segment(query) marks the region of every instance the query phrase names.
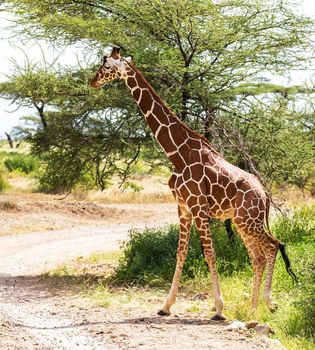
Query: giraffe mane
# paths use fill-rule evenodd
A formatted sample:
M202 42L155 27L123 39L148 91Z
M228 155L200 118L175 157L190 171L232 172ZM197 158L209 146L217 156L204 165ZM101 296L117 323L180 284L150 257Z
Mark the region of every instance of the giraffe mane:
M211 150L213 152L217 154L217 155L221 155L220 154L214 147L206 137L188 127L184 122L180 120L178 116L173 113L165 104L158 95L153 88L148 82L139 70L133 63L129 62L126 60L124 60L130 67L132 69L138 74L139 74L147 85L150 92L154 94L155 98L159 103L160 104L170 110L170 111L172 115L182 127L192 135L203 141Z

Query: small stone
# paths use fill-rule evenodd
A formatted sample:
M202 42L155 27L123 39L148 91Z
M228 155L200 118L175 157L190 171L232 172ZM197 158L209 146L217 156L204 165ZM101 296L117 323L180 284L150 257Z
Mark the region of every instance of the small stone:
M274 330L271 328L269 324L257 324L253 329L257 332L261 334L267 335L271 334L275 334Z
M199 293L193 297L192 300L195 301L200 300L204 300L208 299L209 295L206 293Z
M229 331L235 331L242 330L246 330L246 324L243 322L236 320L233 321L228 325L226 329Z
M254 320L252 321L251 321L247 323L246 324L246 328L249 329L255 328L259 323L259 322Z
M119 336L125 338L129 337L129 335L125 333L121 333L120 335L119 333Z
M274 345L274 348L277 349L285 349L281 343L280 340L276 339L272 339L271 342L272 340L272 345Z
M151 328L165 331L165 327L161 325L155 325L153 324L149 327Z
M244 299L249 299L250 298L250 294L246 292L243 293Z

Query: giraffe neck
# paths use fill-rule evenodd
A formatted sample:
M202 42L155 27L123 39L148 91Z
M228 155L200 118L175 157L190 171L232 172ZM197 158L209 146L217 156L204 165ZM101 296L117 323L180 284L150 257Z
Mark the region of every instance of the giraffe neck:
M163 102L151 86L145 79L136 67L129 62L126 71L126 75L123 79L137 103L155 137L176 169L180 172L189 162L191 149L202 149L206 142L201 135L197 134L181 122Z

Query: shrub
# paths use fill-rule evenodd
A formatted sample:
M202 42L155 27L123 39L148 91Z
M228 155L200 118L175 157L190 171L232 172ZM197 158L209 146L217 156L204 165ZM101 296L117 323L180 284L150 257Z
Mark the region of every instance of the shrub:
M306 242L314 241L315 235L314 236L315 228L315 205L310 206L305 206L299 209L295 210L291 216L279 216L275 221L272 226L273 230L272 230L276 237L280 240L291 243Z
M143 190L144 189L143 186L140 185L134 182L128 181L129 182L125 182L123 188L125 189L129 189L136 193L137 193Z
M172 225L162 229L147 229L142 232L136 231L131 231L129 240L123 244L123 254L115 277L121 282L133 282L142 284L159 285L171 280L175 269L176 261L176 255L179 232L178 225ZM238 236L234 243L229 242L226 235L225 230L222 226L216 226L212 231L217 257L217 267L220 274L230 274L238 270L247 268L249 260L245 249ZM200 274L204 275L208 274L208 269L202 251L199 234L193 225L189 246L189 250L183 270L183 279L193 278Z
M26 174L28 174L34 171L38 168L38 163L37 159L30 155L21 154L17 153L10 153L4 161L4 164L7 169L11 172L16 170Z
M19 210L19 206L14 202L10 200L3 200L5 201L0 201L0 210L5 211L12 211L12 210L14 211Z
M0 166L0 192L2 192L6 187L7 189L8 184L6 180L5 179L3 170L2 170Z
M285 321L285 326L287 334L294 336L302 336L314 340L315 330L315 273L314 275L315 267L315 259L313 254L308 263L305 267L304 271L299 288L298 298L293 303L293 307L294 312L291 313ZM309 253L312 254L310 250Z
M39 184L38 189L40 192L53 193L65 193L69 192L77 186L82 185L87 189L91 189L95 183L95 179L92 178L89 164L85 164L83 159L78 155L74 153L73 157L63 158L61 154L52 149L51 149L49 153L45 153L41 155L42 165L37 173L36 177Z
M315 258L314 254L315 248L315 205L312 206L305 206L294 211L289 217L279 216L275 221L273 225L273 232L278 239L288 244L288 254L291 261L292 267L298 278L299 284L293 287L291 281L286 272L282 261L276 265L274 280L274 291L282 297L286 305L277 312L277 323L280 324L285 336L297 337L302 339L305 338L314 342L315 326ZM279 255L278 259L282 260Z
M234 228L234 242L229 241L225 228L221 225L216 229L212 229L213 236L214 246L216 252L217 260L217 266L218 272L222 275L232 275L235 271L246 270L249 266L250 260L246 249L241 239Z

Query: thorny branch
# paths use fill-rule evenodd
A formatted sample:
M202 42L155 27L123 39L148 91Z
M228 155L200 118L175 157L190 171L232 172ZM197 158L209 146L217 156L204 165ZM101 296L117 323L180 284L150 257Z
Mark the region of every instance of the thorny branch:
M262 184L269 198L270 202L282 215L286 216L282 209L280 207L278 203L276 203L273 197L272 192L268 186L264 177L260 173L255 166L254 161L245 145L243 138L240 132L229 130L229 133L226 128L221 125L215 117L213 113L209 113L208 116L213 124L220 130L233 147L241 151L250 166L252 172L259 180ZM237 143L233 142L233 139L238 141Z

